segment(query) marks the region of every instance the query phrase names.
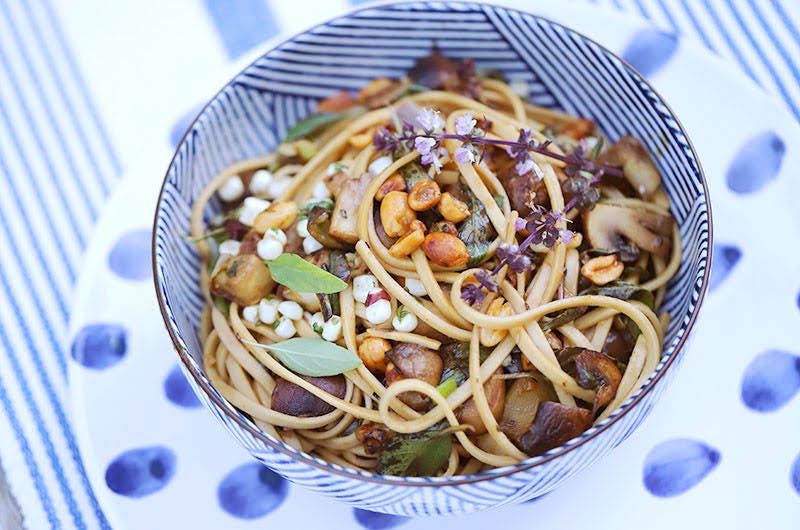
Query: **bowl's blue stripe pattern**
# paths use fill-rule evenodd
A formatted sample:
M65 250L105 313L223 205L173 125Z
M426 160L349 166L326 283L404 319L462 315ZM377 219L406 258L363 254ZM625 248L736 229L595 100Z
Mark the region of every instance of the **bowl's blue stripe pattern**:
M613 138L629 133L641 138L657 159L686 248L679 272L670 283L665 308L674 316L665 338L667 348L653 378L662 371L686 332L706 283L709 240L709 214L700 168L680 127L660 99L641 78L603 48L559 26L527 14L484 6L433 2L371 8L315 28L266 54L228 84L201 114L183 141L169 170L163 190L155 228L155 253L158 289L163 297L167 322L201 401L255 457L295 482L359 507L405 515L464 513L541 496L621 443L645 418L666 385L667 376L652 387L635 407L627 408L640 392L607 420L565 446L529 462L539 464L510 475L507 468L483 473L480 480L461 483L435 478L362 480L373 476L329 464L272 441L268 444L253 422L222 399L201 372L201 349L196 332L203 301L197 285L198 259L193 247L179 237L187 232L191 201L214 174L237 160L271 152L294 122L313 111L317 99L341 90L356 90L376 76L399 76L418 58L427 54L434 40L447 56L474 58L480 67L502 69L510 79L524 79L531 88L531 102L594 118L603 131ZM416 485L435 485L439 487L408 487Z

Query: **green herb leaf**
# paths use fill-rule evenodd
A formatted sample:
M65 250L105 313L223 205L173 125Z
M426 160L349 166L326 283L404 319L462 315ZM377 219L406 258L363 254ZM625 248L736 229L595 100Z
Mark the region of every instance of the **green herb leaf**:
M454 391L458 388L458 384L455 379L452 377L447 379L441 383L436 387L437 391L445 398L449 396Z
M464 383L468 377L469 371L469 343L465 342L453 342L445 345L441 347L440 352L443 362L443 369L440 383L444 383L449 379L455 380L456 386ZM491 352L491 348L481 346L479 353L479 360L482 364Z
M563 310L552 317L542 317L540 321L540 325L543 332L546 333L551 330L568 323L576 319L581 316L587 311L587 307L576 307Z
M451 429L447 428L438 428L434 426L427 430L418 433L404 434L395 434L386 444L378 460L376 470L379 474L402 476L432 476L442 468L449 458L452 446Z
M318 377L338 375L354 369L362 364L360 358L348 350L335 344L319 338L294 338L273 344L262 344L257 342L247 341L241 341L249 345L269 350L277 357L280 362L290 370L301 375Z
M401 304L397 306L396 315L399 321L401 321L408 315L408 311L405 307L405 306Z
M346 283L332 274L308 262L296 254L283 254L274 260L266 262L275 281L297 292L310 293L324 293L329 294L342 291L347 287Z
M600 295L612 297L624 300L639 300L653 310L654 304L654 298L652 292L632 283L617 280L603 286L593 286L586 289L579 294L584 295Z
M466 196L471 215L461 223L458 229L458 238L464 242L467 248L470 258L468 264L469 267L474 267L484 260L489 248L491 241L496 237L496 232L489 218L484 205L469 189L466 185L461 185L462 191Z
M323 328L320 324L315 322L315 323L312 324L312 328L316 333L321 334L323 333Z
M322 113L314 114L294 124L287 133L284 142L290 142L299 139L347 117L347 114L343 112L339 113L324 112Z
M431 179L427 172L423 167L423 166L416 162L412 162L407 164L400 169L400 172L406 182L407 191L410 191L417 182Z

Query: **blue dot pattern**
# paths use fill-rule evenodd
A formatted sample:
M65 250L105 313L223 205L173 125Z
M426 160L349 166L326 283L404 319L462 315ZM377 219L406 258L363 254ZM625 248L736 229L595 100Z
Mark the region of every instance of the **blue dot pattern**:
M259 463L254 462L239 466L227 474L220 483L217 492L218 501L223 510L234 517L245 519L256 519L272 512L284 502L288 493L288 484L286 480Z
M720 453L715 449L700 441L688 439L672 439L661 443L653 448L648 454L645 460L643 472L643 480L645 488L652 494L658 497L673 497L684 493L702 481L718 464L720 460Z
M130 280L144 280L150 278L151 274L151 231L147 228L125 232L115 243L108 256L108 265L112 272L122 278Z
M169 372L164 381L164 391L167 398L172 403L181 407L190 408L200 407L201 403L195 394L186 378L177 363Z
M125 328L118 324L96 323L84 326L75 336L71 345L71 357L82 366L96 370L103 370L115 365L123 359L127 352L127 333Z
M204 105L196 105L189 110L178 119L171 128L169 134L169 139L173 148L177 148L178 145L183 137L202 109Z
M800 453L793 463L792 468L790 474L790 478L791 484L795 491L800 495Z
M644 29L635 34L622 53L622 58L628 62L644 76L650 76L655 73L665 65L675 53L678 43L677 35L653 29Z
M356 521L364 528L370 530L385 530L394 528L407 522L411 518L356 508L353 510Z
M126 451L115 458L106 469L105 480L109 488L117 494L132 498L140 498L154 493L165 487L174 476L176 465L176 455L171 449L161 446L153 446Z
M773 349L761 353L755 357L748 366L745 371L741 387L741 399L748 408L758 412L773 412L784 406L800 389L800 356L779 350Z
M750 194L758 191L771 181L776 178L780 170L786 150L785 142L773 131L765 131L748 140L740 149L726 172L726 182L729 189L740 194Z
M742 257L742 252L740 248L734 245L722 244L715 244L712 261L711 276L708 288L712 291L719 287L725 280Z

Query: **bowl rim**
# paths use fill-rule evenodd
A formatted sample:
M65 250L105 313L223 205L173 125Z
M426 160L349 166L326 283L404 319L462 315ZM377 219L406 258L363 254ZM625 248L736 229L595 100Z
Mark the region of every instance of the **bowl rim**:
M151 241L151 260L155 292L160 312L174 348L184 367L214 405L241 428L273 450L302 463L343 478L389 486L422 487L456 486L476 483L508 476L535 468L568 454L598 437L617 423L652 391L679 357L692 331L701 310L710 282L710 273L713 254L713 215L708 186L702 164L694 146L684 127L670 106L646 78L627 61L600 43L580 32L547 17L515 8L476 0L457 1L457 4L478 7L484 6L532 17L576 35L594 45L627 68L657 98L683 137L696 164L705 203L708 228L706 265L694 310L689 316L689 320L670 357L648 377L643 386L604 421L581 434L578 438L538 456L531 457L516 464L469 475L458 475L450 477L401 477L365 472L336 465L289 446L273 438L230 411L231 406L204 377L201 369L195 369L191 354L181 346L178 334L170 324L164 294L159 287L158 260L156 250L156 233L163 196L170 172L186 139L199 119L212 103L243 73L272 51L317 28L364 11L408 5L404 1L389 0L373 2L319 22L293 33L282 39L272 39L266 42L269 47L238 71L203 105L179 141L165 173L156 203ZM444 0L427 0L421 3L439 4L443 12L452 11Z

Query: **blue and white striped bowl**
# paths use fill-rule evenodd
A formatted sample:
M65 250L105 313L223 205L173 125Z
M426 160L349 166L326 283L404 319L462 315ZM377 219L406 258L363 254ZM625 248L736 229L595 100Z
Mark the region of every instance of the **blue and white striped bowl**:
M166 175L156 212L153 245L156 290L164 321L189 379L202 402L253 456L292 481L357 507L402 515L436 515L465 513L530 499L545 494L620 444L645 418L675 372L707 286L711 235L710 212L706 186L698 160L681 126L665 104L640 75L613 54L596 43L557 24L516 10L472 3L421 2L367 8L310 29L283 42L250 65L225 86L203 110L182 141ZM563 446L519 464L474 475L449 478L408 478L380 476L344 468L305 454L269 437L218 393L203 373L197 329L204 300L198 288L199 259L192 245L179 237L189 232L189 215L192 202L212 176L235 161L272 152L291 125L313 111L318 100L338 91L358 89L377 76L399 77L420 57L429 53L434 40L448 57L472 57L479 66L501 70L510 80L523 79L531 88L531 102L592 118L611 139L629 133L643 140L656 158L685 246L680 269L669 285L664 307L673 317L666 335L664 357L646 385L609 418Z

